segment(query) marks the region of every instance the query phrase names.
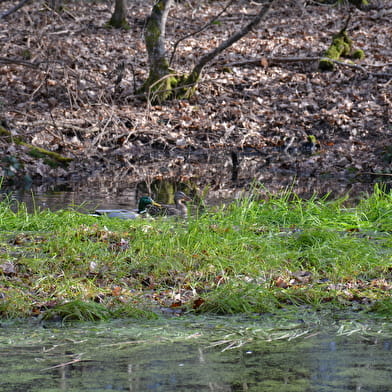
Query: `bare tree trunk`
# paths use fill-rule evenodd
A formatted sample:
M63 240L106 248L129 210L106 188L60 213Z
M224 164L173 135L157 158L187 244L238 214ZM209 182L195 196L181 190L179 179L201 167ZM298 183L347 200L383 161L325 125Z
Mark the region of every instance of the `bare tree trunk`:
M155 5L147 23L145 36L146 44L149 60L150 72L160 78L168 73L169 65L166 57L165 38L167 17L171 6L174 0L159 0Z
M109 19L108 25L117 28L122 28L129 29L129 25L126 19L127 15L127 9L126 0L115 0L115 8L110 20Z
M155 4L146 25L145 39L149 63L149 76L142 88L145 91L151 92L151 88L154 91L160 91L160 96L159 100L164 100L168 98L171 93L171 85L169 63L166 55L165 40L166 24L171 5L173 4L173 0L158 0Z

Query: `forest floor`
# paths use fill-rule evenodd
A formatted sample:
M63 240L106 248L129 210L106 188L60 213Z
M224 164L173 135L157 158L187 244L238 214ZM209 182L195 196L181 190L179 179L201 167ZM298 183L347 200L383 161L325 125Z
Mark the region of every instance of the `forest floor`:
M343 185L377 181L391 182L392 163L391 76L391 4L381 1L378 9L367 12L341 7L322 6L311 2L305 7L300 7L301 1L276 1L266 20L259 27L214 60L205 70L196 94L189 100L173 101L160 105L152 105L133 94L148 75L148 62L143 35L146 18L151 11L151 2L136 0L128 10L129 30L108 29L104 26L112 14L111 3L98 1L67 1L62 12L56 13L42 2L32 2L0 21L0 115L7 129L27 142L72 158L67 167L53 167L40 158L29 156L26 147L0 135L1 176L28 178L38 182L52 181L79 182L91 181L134 182L155 178L175 178L182 181L189 180L214 188L244 186L256 180L273 189L298 181L309 193L323 183L327 191L332 182ZM179 73L189 72L200 57L249 21L258 9L254 2L238 1L205 30L182 41L178 46L172 66ZM169 53L178 39L202 27L223 9L225 2L198 2L190 0L175 3L169 17L166 34ZM330 44L333 35L344 26L348 12L352 16L347 30L356 47L365 51L365 59L353 65L338 64L333 72L318 72L318 60ZM311 150L303 148L310 134L318 140ZM16 4L12 1L1 1L0 14Z

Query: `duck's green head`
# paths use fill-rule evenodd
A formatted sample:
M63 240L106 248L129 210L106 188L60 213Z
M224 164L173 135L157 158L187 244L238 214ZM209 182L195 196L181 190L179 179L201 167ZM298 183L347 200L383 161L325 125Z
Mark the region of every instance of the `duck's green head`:
M147 196L144 196L139 199L138 208L138 213L145 213L148 206L150 205L154 205L160 207L161 207L161 205L155 202L151 197Z

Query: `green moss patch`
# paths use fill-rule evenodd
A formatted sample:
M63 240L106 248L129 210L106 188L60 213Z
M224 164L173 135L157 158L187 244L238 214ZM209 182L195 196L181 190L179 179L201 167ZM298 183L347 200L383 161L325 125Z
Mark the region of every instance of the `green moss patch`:
M333 36L332 42L329 48L327 49L319 63L319 69L323 71L332 71L334 68L334 60L338 61L342 58L346 58L356 60L361 60L366 56L363 50L356 49L355 51L353 48L353 42L345 30L343 30Z

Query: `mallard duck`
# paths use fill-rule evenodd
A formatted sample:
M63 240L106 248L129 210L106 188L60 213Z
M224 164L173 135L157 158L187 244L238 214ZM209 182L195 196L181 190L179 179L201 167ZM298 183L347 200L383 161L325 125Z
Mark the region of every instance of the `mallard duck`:
M154 206L154 208L162 208L161 204L155 202L150 196L144 196L139 199L138 206L137 210L114 209L102 210L96 210L94 215L100 216L104 215L111 218L128 219L135 219L139 217L145 216L147 214L150 207Z
M186 217L188 212L186 204L184 202L193 200L182 191L177 191L174 195L174 199L175 205L167 205L161 204L157 206L155 205L148 205L146 209L148 214L152 216L179 216Z

